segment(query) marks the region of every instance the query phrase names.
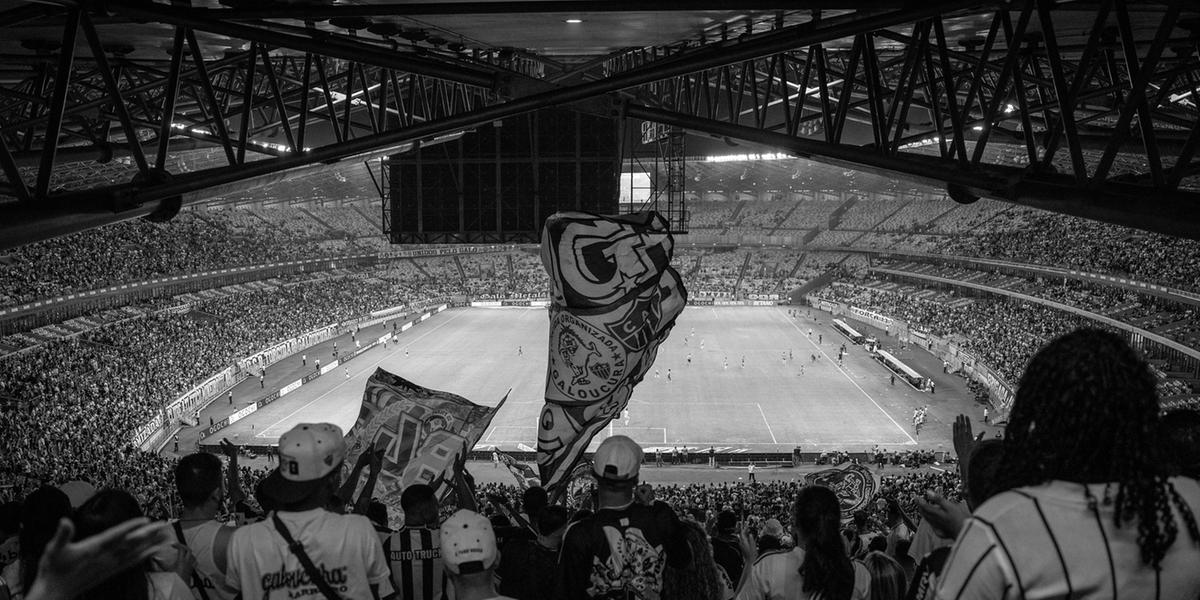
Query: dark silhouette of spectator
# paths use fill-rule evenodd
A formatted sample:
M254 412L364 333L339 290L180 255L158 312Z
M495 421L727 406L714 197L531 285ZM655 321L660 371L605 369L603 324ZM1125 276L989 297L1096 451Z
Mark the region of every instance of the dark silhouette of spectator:
M497 572L499 581L498 592L520 600L536 600L561 597L561 581L559 577L558 556L569 520L570 513L566 507L556 505L542 508L538 512L538 518L535 525L540 533L535 540L517 538L506 542L501 551L501 559Z
M43 486L26 497L20 509L20 531L17 537L18 558L3 569L2 576L7 588L8 597L23 595L30 589L37 575L39 561L45 548L55 534L61 519L70 515L72 507L66 494L54 487Z
M717 516L714 534L711 539L711 553L717 566L723 569L730 581L735 582L740 581L745 562L739 547L737 533L738 517L733 511L726 510L720 512Z
M150 561L143 562L116 574L80 596L80 600L190 600L194 597L177 571L152 571ZM97 493L77 510L74 517L77 541L99 534L112 527L143 516L137 501L129 493L122 490L106 489ZM182 572L191 573L191 564L168 565L174 567L180 566Z
M1200 410L1177 409L1163 415L1161 421L1161 439L1165 446L1164 457L1170 464L1170 474L1186 476L1195 479L1200 479Z

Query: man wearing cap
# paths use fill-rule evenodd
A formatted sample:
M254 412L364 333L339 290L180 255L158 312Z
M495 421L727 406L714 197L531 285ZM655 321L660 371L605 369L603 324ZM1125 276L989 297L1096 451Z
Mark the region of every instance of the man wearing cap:
M495 589L493 574L500 557L496 544L496 538L490 522L487 518L475 512L463 509L458 511L443 523L440 529L440 549L445 568L455 591L456 600L516 600L510 597L499 595Z
M574 600L601 598L659 598L664 567L686 568L692 559L683 526L670 507L660 501L647 506L633 502L643 453L637 443L625 436L610 436L600 445L594 456L593 470L597 480L598 508L594 514L571 525L566 534L560 558L560 567L565 589L565 597Z
M258 493L275 512L267 520L237 529L230 540L226 580L244 598L301 600L368 599L395 598L383 549L369 520L360 515L340 515L324 510L338 490L342 464L347 453L342 431L335 424L298 424L279 439L279 466L259 484Z

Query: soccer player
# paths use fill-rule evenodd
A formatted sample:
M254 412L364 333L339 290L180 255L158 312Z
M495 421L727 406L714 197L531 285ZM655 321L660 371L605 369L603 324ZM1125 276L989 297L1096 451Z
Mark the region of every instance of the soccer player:
M657 367L655 370L655 378L659 378L660 376L660 371Z
M692 355L690 352L687 356L687 364L689 364L690 365L692 361Z
M741 358L741 368L743 368L744 370L745 364L745 359L744 354Z
M630 422L630 412L628 408L625 408L622 413L623 420L626 427L628 427Z
M668 368L667 375L667 380L669 383L672 379L672 373L670 368Z
M523 347L519 345L518 348L518 356L523 356Z

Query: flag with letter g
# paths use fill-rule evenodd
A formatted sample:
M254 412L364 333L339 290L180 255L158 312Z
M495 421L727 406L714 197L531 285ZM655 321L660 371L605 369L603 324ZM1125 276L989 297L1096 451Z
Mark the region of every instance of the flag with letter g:
M506 399L507 395L494 407L480 406L452 393L425 388L380 368L368 379L357 421L346 436L348 451L345 465L351 465L362 452L384 450L383 461L375 493L391 510L392 514L402 514L398 499L405 488L416 483L431 485L439 499L445 499L455 487L455 478L466 454L476 443Z
M664 219L654 212L617 216L604 216L568 211L548 217L542 233L541 258L551 282L549 353L544 407L540 416L537 460L543 486L552 491L562 483L594 436L625 408L634 387L651 368L659 345L664 341L686 303L686 292L677 272L670 265L674 243Z

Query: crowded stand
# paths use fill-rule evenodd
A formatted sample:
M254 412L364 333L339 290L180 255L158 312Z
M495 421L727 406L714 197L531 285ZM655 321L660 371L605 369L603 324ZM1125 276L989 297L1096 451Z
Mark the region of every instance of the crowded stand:
M1 485L44 477L61 481L94 477L96 472L88 456L122 456L124 440L157 411L212 374L275 343L341 320L376 310L420 301L405 288L376 278L370 272L288 283L269 289L195 302L185 313L165 312L110 324L67 340L45 344L22 354L5 358L0 384L0 397L10 398L0 413L0 452L14 459L2 465ZM113 485L132 474L114 465L98 483Z
M819 296L877 312L906 321L909 325L937 335L958 340L961 346L977 354L982 362L993 368L1009 382L1016 382L1030 357L1050 339L1068 331L1095 324L1088 319L1043 306L998 299L971 299L967 301L952 294L940 293L918 297L913 294L925 294L929 290L914 286L902 286L875 280L860 279L849 281L839 281L817 292Z
M879 231L919 231L928 228L929 224L958 205L947 198L941 199L926 199L922 197L908 199L905 205L872 228Z
M330 230L305 212L291 208L263 208L253 209L224 208L185 210L167 224L156 224L138 219L126 221L17 248L0 257L0 306L13 304L121 283L141 281L161 276L196 273L232 267L327 256L336 256L389 249L385 241L376 234L349 242L344 234ZM366 220L352 207L322 209L322 220L338 213L344 219Z
M1143 232L1125 227L1026 209L1012 211L1025 214L1021 227L989 221L986 228L977 231L980 235L969 238L950 238L941 251L945 253L987 257L1037 264L1067 265L1088 271L1120 275L1190 290L1200 290L1200 241Z
M746 230L759 232L772 230L780 224L793 207L794 203L775 201L753 201L746 203L738 213L736 222L731 224L732 228L738 230Z
M712 251L699 254L698 269L681 272L689 293L699 297L728 297L733 294L747 256L746 251Z
M753 463L714 469L721 482L643 484L653 461L632 439L610 433L593 455L591 473L560 505L551 505L540 488L491 483L438 500L429 485L413 484L401 496L402 515L373 499L369 482L357 500L339 495L339 477L352 466L340 430L328 423L296 427L278 442L303 451L246 467L230 449L224 463L210 455L162 456L126 444L138 427L205 378L280 341L377 310L452 297L545 298L550 284L537 251L515 247L501 252L391 260L378 265L287 275L95 313L59 340L25 343L0 366L0 599L37 597L35 576L52 577L46 556L71 549L54 527L65 517L82 540L140 518L179 520L165 530L171 542L198 552L194 560L139 560L98 597L129 597L126 577L170 600L271 596L283 589L294 598L439 598L452 587L459 598L745 600L803 597L827 600L933 600L1025 594L1039 598L1072 582L1130 597L1154 588L1162 599L1200 596L1200 552L1197 423L1159 414L1158 399L1194 393L1163 360L1147 360L1088 318L1034 303L959 293L865 276L865 254L753 248L678 248L674 261L692 298L786 293L823 274L838 279L811 294L904 320L910 328L954 341L1018 390L1001 439L974 438L964 416L955 425L952 463L928 450L875 451L862 466L876 474L874 491L852 515L843 510L845 490L804 483L808 468L770 467L774 477L756 482ZM1 305L116 283L242 265L388 249L365 214L353 207L187 210L167 226L132 221L18 249L0 259ZM1200 289L1196 242L1143 234L1121 237L1128 230L982 202L963 207L941 198L910 201L859 199L808 244L942 252L1064 264ZM1095 312L1200 349L1200 324L1194 307L1101 285L902 260L870 259L875 266L985 285ZM702 203L690 226L750 230L825 228L844 201L802 200L799 204L756 201ZM849 454L827 451L812 468L845 468ZM1019 557L996 551L1000 535L1023 549ZM1039 500L1065 505L1048 516L1030 510ZM1062 541L1080 562L1052 561ZM377 459L364 452L358 463L377 473ZM322 567L310 572L296 548ZM967 389L980 398L988 392L973 381ZM331 597L316 582L341 585ZM237 475L224 487L222 469Z
M1200 324L1200 316L1194 306L1175 302L1121 288L1117 288L1070 279L1048 280L1028 274L1004 274L975 270L962 267L900 261L878 260L874 264L879 267L939 277L993 287L1045 299L1116 319L1134 326L1163 336L1185 345L1200 349L1200 341L1196 334Z
M85 584L62 596L42 596L47 577L62 587L67 555L93 566L104 558L80 543L100 534L138 547L97 577L109 597L128 597L132 585L170 599L233 597L264 588L289 590L290 598L410 598L436 600L452 590L462 600L551 598L665 600L762 600L810 596L843 600L879 600L1054 596L1069 585L1098 590L1097 597L1193 598L1200 592L1200 530L1195 517L1200 508L1200 453L1194 443L1200 424L1194 414L1160 413L1148 366L1119 336L1081 328L1042 345L1030 360L1002 439L975 437L969 418L960 415L953 425L958 468L915 456L907 467L893 468L882 450L864 468L874 480L873 493L857 495L855 486L823 486L819 471L810 482L796 476L756 482L752 462L747 481L646 485L649 455L631 438L614 434L600 443L574 492L561 497L539 487L463 483L443 500L429 484L411 483L401 493L401 515L373 498L383 453L361 452L353 462L341 429L326 423L296 425L280 437L279 466L242 468L235 448L222 446L229 464L208 453L148 464L133 457L141 472L98 488L86 483L23 489L0 507L4 565L0 593L37 599L75 597ZM177 517L158 538L134 541L132 530L167 514Z
M864 232L858 231L824 230L812 239L809 245L817 247L850 246L852 242L862 236Z
M883 197L858 197L842 216L839 223L840 228L851 230L861 230L874 229L881 221L904 205L904 201L899 199Z

